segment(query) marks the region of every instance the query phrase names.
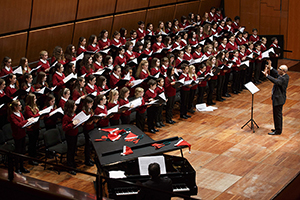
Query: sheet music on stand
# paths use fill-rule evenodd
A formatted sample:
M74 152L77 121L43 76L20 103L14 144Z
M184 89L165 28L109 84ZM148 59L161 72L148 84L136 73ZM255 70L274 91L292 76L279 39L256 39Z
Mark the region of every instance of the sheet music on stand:
M160 165L160 174L166 174L166 168L165 159L163 155L159 155L161 156L152 156L138 157L138 159L140 175L149 175L148 170L148 168L149 164L154 163L156 163Z
M254 85L253 82L249 81L251 82L246 83L245 86L252 94L254 94L259 91L259 88Z

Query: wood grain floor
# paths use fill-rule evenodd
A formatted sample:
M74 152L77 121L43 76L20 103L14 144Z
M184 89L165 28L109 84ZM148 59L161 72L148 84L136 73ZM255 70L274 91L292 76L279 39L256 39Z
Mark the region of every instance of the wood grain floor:
M176 106L175 117L176 124L172 125L168 125L160 130L157 134L145 133L156 140L174 136L179 136L183 138L192 145L192 151L190 155L186 149L184 155L192 165L196 171L196 182L198 186L198 197L204 199L269 199L274 195L299 171L300 165L300 109L299 105L300 101L300 72L289 72L290 80L287 92L287 101L283 108L284 122L282 135L278 136L270 136L267 134L273 126L271 98L272 83L268 81L264 82L257 87L261 90L255 95L254 104L254 118L260 127L253 134L249 127L241 128L250 118L251 98L251 94L245 90L241 93L237 95L233 95L224 102L217 102L216 106L218 109L212 112L196 112L189 120L183 120L179 119L179 108ZM80 174L73 176L63 171L59 176L55 171L46 170L44 171L42 166L33 167L28 165L31 172L29 176L86 192L94 194L93 178ZM96 167L87 167L79 160L83 160L83 152L79 150L78 155L79 168L96 174ZM287 64L289 67L295 64L294 61L284 60L280 60L279 64ZM179 152L172 152L171 155L179 155Z

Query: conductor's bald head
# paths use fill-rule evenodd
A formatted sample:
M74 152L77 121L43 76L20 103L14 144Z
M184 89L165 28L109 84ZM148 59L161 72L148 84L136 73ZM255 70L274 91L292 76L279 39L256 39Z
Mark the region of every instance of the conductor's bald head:
M288 67L286 65L282 65L279 67L282 71L287 72L288 71Z
M278 73L281 75L283 75L288 71L288 67L285 65L281 65L278 69Z

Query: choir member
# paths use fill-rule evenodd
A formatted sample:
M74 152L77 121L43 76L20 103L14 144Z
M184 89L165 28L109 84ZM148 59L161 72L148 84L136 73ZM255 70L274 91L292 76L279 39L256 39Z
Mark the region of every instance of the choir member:
M66 59L65 61L64 53L62 47L58 46L56 46L53 51L52 57L51 60L51 64L54 64L57 60L57 62L62 64L62 65L66 64Z
M119 32L120 32L120 37L121 35L120 40L122 45L126 45L125 44L127 40L126 37L127 33L127 29L123 28L121 28Z
M180 118L186 119L191 117L191 116L187 114L187 108L189 100L190 85L186 85L188 86L182 86L180 89L180 95L181 99L180 106ZM189 66L186 64L182 64L181 69L182 69L182 73L179 77L179 81L180 79L184 79L184 81L189 81L190 79L190 77L188 75L189 70Z
M91 143L89 133L91 131L94 129L94 123L96 123L99 121L94 119L93 118L94 113L92 108L94 101L91 97L86 97L83 105L82 110L86 115L90 115L91 116L90 119L83 124L83 131L85 138L85 147L84 151L85 157L85 165L88 166L93 166L94 164L90 157L91 149Z
M109 85L111 89L112 87L112 89L117 87L116 83L117 84L120 81L121 77L121 67L118 65L116 65L113 69L113 71L111 75L110 74Z
M188 100L189 98L187 109L188 109L187 111L191 113L192 113L196 112L194 111L194 107L193 103L197 88L198 84L196 84L190 88L189 96ZM189 71L188 74L191 80L192 80L196 81L197 77L195 69L195 66L194 65L190 65L189 67Z
M96 77L92 74L87 77L87 82L88 82L86 86L85 87L87 94L89 94L95 92L97 93L97 96L99 92L97 86L95 85L96 81Z
M105 95L101 94L95 98L95 104L96 106L94 115L100 115L101 113L105 115L105 116L100 119L97 123L97 127L100 128L108 127L109 125L109 118L107 118L107 108L105 104L106 104L107 100Z
M12 59L6 56L6 58L5 56L0 66L0 77L10 74L13 72L11 65L12 61Z
M165 127L164 123L163 125L163 120L162 113L164 105L162 104L161 104L156 107L157 109L157 113L155 117L155 126L158 128ZM165 89L164 88L164 79L160 77L155 81L157 82L157 86L155 90L156 94L159 95L163 93L164 93Z
M83 59L82 64L80 71L81 75L85 75L85 77L86 77L94 73L95 71L94 65L93 64L93 60L92 56L88 55L85 55Z
M105 29L101 31L99 35L98 42L99 49L102 50L108 48L111 44L111 42L109 38L108 37L109 34L107 30L106 31Z
M97 36L95 35L91 35L89 38L88 42L87 51L96 52L98 52L100 49L97 42Z
M234 63L232 67L233 78L232 87L233 94L237 94L240 93L240 88L239 88L241 76L239 67L240 67L241 63L241 61L239 57L239 52L238 50L234 50L233 53L233 58L232 60Z
M67 166L69 167L76 168L75 157L77 146L78 131L78 127L74 128L80 121L77 119L73 120L75 116L76 116L75 111L77 107L74 101L73 100L69 100L65 103L64 110L64 116L62 120L62 128L65 133L65 135L67 143ZM75 175L76 175L76 171L69 171L70 174Z
M84 37L80 37L79 40L77 48L78 47L76 54L77 52L77 56L81 54L82 53L87 51L86 48L86 38Z
M173 116L173 107L174 109L176 90L175 85L176 81L175 72L175 68L173 67L168 67L167 71L167 75L165 79L165 85L164 85L166 97L168 101L167 100L166 111L166 121L168 124L172 124L176 123L176 122L172 120Z
M107 108L108 110L118 105L119 107L119 100L118 102L119 96L119 92L116 90L111 90L109 93L109 97L107 105ZM117 113L118 114L114 114L113 117L110 118L110 125L112 126L119 125L120 122L119 122L121 114Z
M165 33L165 29L164 22L163 21L159 21L158 23L158 27L156 31L156 35L157 35L160 34L158 35L167 34Z
M93 63L95 71L98 71L104 69L103 62L103 58L102 54L98 52L99 53L94 54L93 59Z
M5 93L8 97L12 98L12 95L18 90L18 86L16 84L16 75L11 73L12 74L9 74L7 78L8 82L7 87L5 89Z
M23 57L20 59L19 66L23 67L22 68L22 74L29 73L30 73L31 69L28 64L28 59L24 57Z
M155 133L159 131L158 129L155 129L155 117L157 113L157 107L152 105L147 108L147 117L148 131L151 133ZM149 102L154 100L154 99L157 95L155 91L157 84L155 80L151 79L148 82L149 89L146 92L144 96L145 102Z
M215 75L211 77L211 78L208 82L208 88L207 101L207 105L215 105L215 104L212 99L214 90L216 86L217 82L218 75ZM206 63L206 72L211 72L212 74L215 70L216 69L213 69L218 67L218 64L215 56L210 56Z
M44 117L44 122L46 130L53 129L55 129L56 128L56 124L58 120L50 118L49 114L46 114ZM52 106L52 108L50 112L50 113L56 109L57 107L55 103L55 97L51 94L50 93L47 97L46 102L45 100L45 105L43 109L48 108L46 107Z
M249 41L252 41L254 43L259 41L260 39L261 38L257 35L258 31L255 27L252 31L252 35L249 37Z
M66 63L73 62L71 61L76 61L76 53L75 49L76 50L74 45L70 44L71 45L68 45L64 54L64 55L66 59Z
M126 87L123 87L120 91L119 105L122 106L129 103L129 100L128 99L130 94L130 90ZM131 111L129 110L125 110L127 111L122 112L120 117L121 119L122 124L129 124L130 122L130 117Z
M147 109L147 106L145 106L144 95L144 89L140 87L137 87L135 90L135 98L141 98L142 103L141 106L137 107L136 110L136 126L141 130L144 132L145 126L146 113L145 113Z
M198 87L198 91L197 104L205 103L204 102L204 93L206 92L207 88L207 81L201 81L201 83L199 83ZM198 78L200 76L205 76L207 72L206 71L206 66L204 64L199 66L199 70L197 74Z
M69 100L70 96L70 90L68 88L64 88L62 91L62 94L59 102L58 107L62 107L60 108L64 109L64 107L67 101Z
M136 32L137 32L137 38L139 41L143 40L146 35L146 31L144 30L145 24L143 21L139 21L138 24L139 27Z
M30 118L26 120L21 112L22 110L22 106L19 100L14 100L10 103L9 107L9 111L8 116L11 127L13 139L14 139L15 151L16 153L25 155L26 151L26 146L25 141L26 133L25 128L22 127L28 122L32 122L34 118ZM16 158L15 161L15 171L18 173L29 173L30 171L24 168L23 162L23 158Z
M37 67L41 66L37 71L38 74L40 71L48 73L50 69L50 65L48 59L47 61L48 57L48 52L43 50L43 51L40 52L40 59L38 63L37 62Z
M157 75L156 74L161 72L160 69L160 60L158 58L154 57L151 62L150 73L150 75L155 76L153 75Z

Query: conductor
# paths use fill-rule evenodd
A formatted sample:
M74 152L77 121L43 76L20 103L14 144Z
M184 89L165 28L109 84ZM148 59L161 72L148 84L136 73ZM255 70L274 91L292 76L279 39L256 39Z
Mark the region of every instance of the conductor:
M160 168L159 164L155 163L151 163L148 167L148 171L151 178L151 179L143 183L144 186L150 187L162 190L163 191L167 191L171 192L173 191L172 186L172 181L170 178L166 177L160 177ZM150 200L170 200L172 196L166 193L162 193L154 190L149 190L142 188L139 193L137 199Z
M288 74L286 74L289 68L285 65L281 65L278 69L278 71L272 67L272 64L270 60L268 60L266 66L265 71L263 71L263 73L266 77L268 79L273 83L272 96L273 116L274 123L275 127L275 129L271 129L272 132L268 133L270 135L280 135L282 132L282 113L283 105L285 104L286 100L286 90L288 86L289 78ZM270 70L270 73L267 72Z

